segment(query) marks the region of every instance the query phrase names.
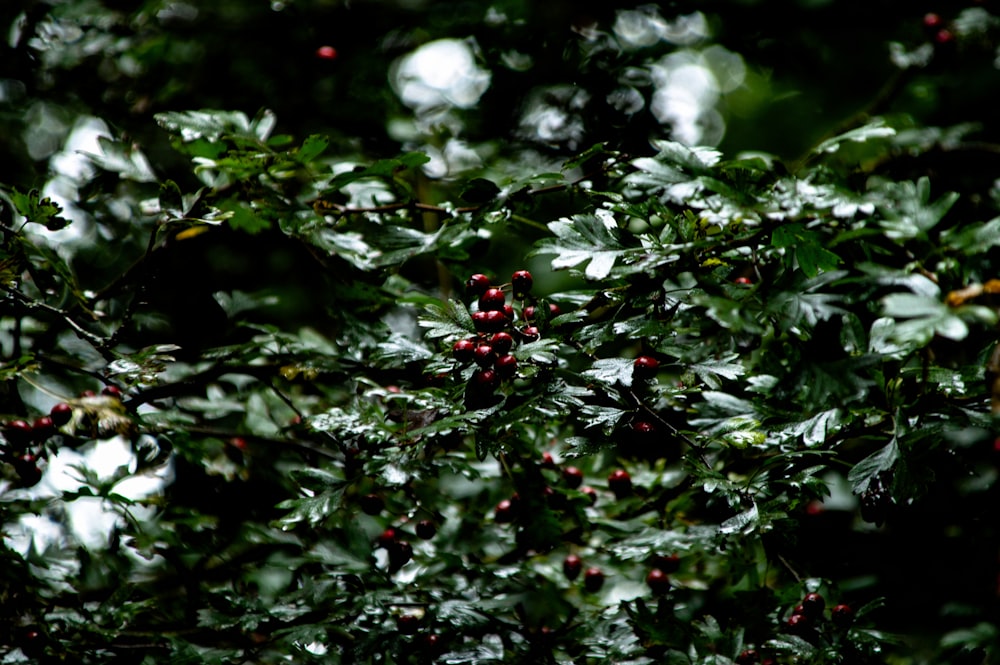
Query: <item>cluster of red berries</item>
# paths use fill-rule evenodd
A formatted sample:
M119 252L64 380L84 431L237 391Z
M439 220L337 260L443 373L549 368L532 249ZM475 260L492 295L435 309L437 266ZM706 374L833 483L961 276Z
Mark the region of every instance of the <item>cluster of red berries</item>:
M565 557L562 567L565 577L571 581L575 581L580 575L583 572L583 583L585 590L591 593L596 593L603 587L605 580L605 576L602 570L598 567L592 566L583 571L583 562L581 558L575 554L570 554Z
M824 597L817 593L809 593L802 599L801 603L794 608L785 623L786 630L801 637L810 636L822 620L826 604ZM854 613L851 607L845 604L839 604L830 609L830 617L835 627L844 629L850 626L854 618Z
M7 422L0 431L5 445L0 450L0 461L6 462L12 465L21 481L23 487L32 487L42 479L42 470L39 465L46 457L46 443L71 421L74 409L68 402L60 402L53 406L48 414L37 418L31 423L23 419L15 419ZM120 399L122 394L120 389L115 386L107 386L101 391L104 396ZM92 391L85 391L79 395L82 398L96 397L96 393Z
M452 345L452 356L463 366L474 362L478 367L470 379L469 388L473 396L491 396L503 380L509 380L517 375L518 361L511 353L517 344L534 342L542 336L538 325L538 308L533 304L526 304L534 281L531 273L525 269L514 272L508 285L494 286L485 274L474 274L466 282L466 289L469 296L475 299L476 307L471 316L476 332L474 337L458 340ZM511 291L513 301L521 303L520 312L516 311L514 305L507 302L507 288ZM557 306L549 305L549 315L559 314ZM522 321L525 325L515 326L515 321Z
M387 550L390 572L396 572L413 558L413 548L410 542L406 540L407 534L401 528L388 527L378 537L376 541L376 547ZM385 507L383 496L372 493L361 496L359 503L363 512L369 515L376 516L380 514ZM425 519L416 523L414 530L415 535L422 540L429 540L434 538L437 533L437 525L433 520Z

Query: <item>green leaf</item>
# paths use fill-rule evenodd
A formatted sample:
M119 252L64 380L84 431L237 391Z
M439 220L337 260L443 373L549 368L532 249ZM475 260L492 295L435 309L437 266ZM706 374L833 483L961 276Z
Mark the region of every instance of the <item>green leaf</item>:
M719 389L722 385L721 379L734 380L746 373L746 369L743 365L732 362L741 356L734 353L717 360L704 361L689 365L689 369L695 373L706 385L713 389Z
M304 140L300 148L296 149L295 156L301 163L308 163L314 161L318 156L324 152L329 145L329 139L323 136L317 135L311 135Z
M617 383L630 388L632 380L634 360L625 358L604 358L595 360L590 369L584 371L583 374L608 385L613 386Z
M593 214L574 215L571 219L564 219L552 222L548 226L557 239L544 239L530 255L551 254L557 255L550 263L555 270L577 266L582 263L588 264L583 274L588 280L598 280L606 278L610 273L618 259L634 251L627 248L621 242L618 227L610 211L600 210Z
M891 470L893 466L900 458L900 449L894 437L887 445L857 463L848 474L848 480L852 485L853 491L857 494L863 493L868 487L871 481L883 472Z
M844 141L863 142L871 140L891 137L896 134L896 130L885 125L885 121L879 117L866 125L849 131L821 142L814 150L816 154L837 152Z
M475 328L471 316L463 303L453 299L441 305L434 303L428 305L419 321L420 326L427 329L427 335L432 338L452 338L467 337L475 333Z
M201 110L197 111L167 112L159 113L154 116L158 124L168 131L179 136L182 141L189 142L202 138L214 143L224 136L230 135L256 139L257 138L246 115L240 111Z

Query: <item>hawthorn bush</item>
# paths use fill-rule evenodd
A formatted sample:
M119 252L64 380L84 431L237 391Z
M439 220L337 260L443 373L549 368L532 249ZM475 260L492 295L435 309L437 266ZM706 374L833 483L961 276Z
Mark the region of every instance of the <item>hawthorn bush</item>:
M645 7L579 9L555 2L547 15L511 2L494 5L431 3L421 11L362 2L362 13L383 9L399 20L397 33L361 21L360 35L295 47L317 68L340 65L353 48L356 71L334 75L279 67L256 70L285 41L272 39L232 67L245 97L231 97L221 80L200 88L197 64L220 43L194 47L221 15L228 35L273 31L294 40L337 12L321 3L250 8L223 2L200 12L182 3L149 2L133 12L109 3L41 3L15 18L3 86L10 156L0 188L0 413L2 417L0 652L6 662L87 663L738 663L984 663L998 656L998 339L1000 219L993 123L927 100L948 91L958 70L972 83L991 73L997 21L983 2L946 16L911 14L882 58L895 73L870 106L827 135L784 136L785 146L814 145L793 157L750 148L738 114L705 114L693 126L656 116L656 68L673 56L734 63L723 26L747 13L739 2L708 15ZM382 70L405 71L411 50L454 36L475 36L468 94L427 103L399 77L394 101ZM355 121L359 136L279 95L277 113L251 93L288 78L320 97L358 91L331 115ZM73 178L49 160L82 122L100 128ZM776 53L731 39L760 77ZM742 89L762 106L770 93L759 80ZM531 115L539 94L557 115ZM524 90L524 71L547 90ZM533 41L555 25L566 35ZM731 120L726 140L712 121ZM362 46L379 29L381 46Z

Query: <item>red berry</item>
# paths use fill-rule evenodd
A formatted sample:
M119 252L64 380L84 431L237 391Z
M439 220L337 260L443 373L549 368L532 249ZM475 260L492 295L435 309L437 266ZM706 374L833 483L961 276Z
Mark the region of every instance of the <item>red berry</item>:
M653 567L663 572L668 574L676 572L680 566L680 557L675 554L670 555L659 555L653 558Z
M499 384L499 377L495 371L490 369L481 369L474 372L471 379L471 386L475 389L482 392L493 392Z
M122 393L121 389L114 385L108 385L102 389L101 393L106 396L118 398L120 399L122 397Z
M803 614L812 620L818 618L822 613L825 607L825 600L819 593L809 593L804 598L801 605Z
M603 586L605 578L603 573L598 567L589 567L584 574L584 586L586 590L592 593L599 591Z
M592 505L596 503L598 497L597 492L594 488L588 486L580 487L580 491L588 497L591 504Z
M949 45L955 41L955 36L953 32L947 29L941 29L935 33L933 39L939 45Z
M43 475L41 470L37 464L37 457L31 453L26 453L13 460L14 468L21 480L22 487L31 487L39 483Z
M472 317L476 330L484 333L497 332L502 330L508 325L509 320L502 311L490 310L492 311L478 311L473 314Z
M421 624L421 619L419 616L412 614L401 614L396 617L397 630L404 635L412 635L418 632Z
M520 331L521 335L526 343L538 340L540 337L540 332L538 328L534 326L527 326Z
M537 311L535 306L528 306L523 308L522 315L524 319L529 321L534 319L536 315Z
M499 502L495 508L494 514L494 518L497 523L509 523L513 521L515 516L515 510L511 500L504 499Z
M740 276L734 280L734 284L743 286L752 284L752 282L749 278L744 276Z
M561 312L561 311L558 305L554 303L549 303L548 307L549 307L550 316L558 316Z
M541 457L541 467L549 469L555 469L556 467L555 461L552 455L548 452L544 452Z
M563 480L568 487L575 489L581 486L584 478L583 472L578 468L574 466L565 467L562 472Z
M455 342L452 348L452 354L455 359L462 363L467 363L473 360L476 345L472 340L464 339Z
M632 483L631 478L627 471L619 469L612 472L608 477L608 486L618 499L622 499L630 494L632 490Z
M653 434L656 430L655 425L647 421L637 421L632 424L633 431L641 435Z
M334 60L337 58L338 54L335 48L328 45L318 47L315 54L318 59L325 60Z
M508 320L513 321L515 317L515 311L512 305L508 304L505 304L502 310L505 316Z
M45 635L35 626L27 626L20 630L17 639L17 645L25 656L31 659L36 660L42 658L45 654Z
M563 560L563 570L565 577L571 581L576 579L580 574L582 570L582 561L580 557L574 554L570 554Z
M502 290L495 288L489 288L479 297L479 311L503 311L506 301L506 296Z
M659 362L654 357L642 355L636 358L633 364L633 376L638 379L648 379L654 377L659 366Z
M57 430L52 418L49 416L43 416L35 420L32 427L34 438L38 441L44 441L54 434L55 434Z
M60 427L68 423L71 419L73 410L69 404L62 402L52 407L49 414L56 427Z
M503 355L495 360L494 367L498 376L503 379L511 378L517 373L518 363L515 357L511 355Z
M739 665L754 665L760 661L760 658L758 652L752 649L748 649L742 651L736 659L735 662Z
M15 420L7 423L3 430L4 437L10 445L17 447L26 445L33 439L33 428L29 423L23 420Z
M530 272L526 270L521 270L513 273L511 281L515 297L523 297L531 290L533 283L533 278Z
M489 344L497 354L497 355L502 356L509 353L513 345L513 338L508 332L497 332L490 337Z
M944 22L941 16L938 14L932 12L924 15L923 20L923 24L924 28L930 31L936 31L941 28Z
M385 506L384 500L379 494L369 494L362 496L359 503L363 512L368 515L375 516L381 513Z
M670 588L670 581L668 575L663 571L655 567L647 574L646 581L647 586L657 595L661 595L667 593Z
M478 365L485 368L491 366L496 361L497 356L492 347L486 344L481 344L476 347L474 353L474 359Z
M416 526L416 533L418 537L424 540L431 540L436 534L437 528L434 522L430 520L421 520Z
M95 397L98 395L92 390L84 390L84 391L80 393L80 397Z
M854 611L849 605L843 604L838 604L831 609L831 618L834 624L840 628L846 628L852 624L854 617Z
M490 278L483 274L473 274L466 282L466 289L469 294L478 298L486 292L490 286Z
M387 528L381 533L377 539L377 545L388 550L397 540L398 535L395 529L391 528Z
M786 629L791 633L801 635L809 632L811 622L808 617L803 614L792 614L786 622Z

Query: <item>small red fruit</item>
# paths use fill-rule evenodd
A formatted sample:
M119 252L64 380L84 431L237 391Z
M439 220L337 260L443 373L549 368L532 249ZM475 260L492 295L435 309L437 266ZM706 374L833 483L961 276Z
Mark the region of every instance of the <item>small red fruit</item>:
M737 657L735 661L737 665L754 665L760 661L760 657L757 651L750 649L742 651Z
M561 311L558 305L554 303L548 304L550 315L554 317L560 315Z
M121 389L114 385L109 385L102 388L101 394L110 397L114 397L120 399L123 393L122 393Z
M475 389L482 392L493 392L497 387L499 383L499 377L495 371L490 369L481 369L474 372L471 379L471 386Z
M842 628L846 628L850 626L854 619L854 611L849 605L843 604L838 604L831 609L831 618L835 626Z
M647 574L646 581L647 586L657 595L661 595L667 593L670 588L670 581L668 575L663 571L655 567Z
M520 331L521 335L526 343L538 340L540 337L540 331L537 327L533 326L527 326Z
M49 416L44 416L36 419L32 426L33 434L36 441L44 441L56 433L57 429L51 417Z
M15 470L20 478L23 487L31 487L38 484L41 480L43 474L37 463L37 457L31 453L26 453L12 460Z
M509 353L513 345L513 338L508 332L498 332L493 334L489 341L489 344L497 354L499 357Z
M478 298L484 294L490 287L490 278L483 274L473 274L466 282L466 289L469 294Z
M502 311L490 310L492 311L477 311L472 316L473 322L477 331L485 333L494 333L502 330L508 325L509 320Z
M563 480L568 487L575 489L581 486L584 478L583 472L578 468L574 466L565 467L562 472Z
M366 514L373 516L375 516L381 513L385 506L384 500L380 495L372 493L362 496L359 502L362 510Z
M943 26L944 22L941 16L938 14L932 12L924 15L922 23L925 29L932 32L935 32Z
M680 567L680 557L675 554L670 555L659 555L653 558L653 567L668 574L676 572Z
M803 614L792 614L786 622L786 629L791 633L801 635L808 633L811 626L811 622L808 617Z
M497 523L509 523L513 521L515 517L515 510L511 500L504 499L499 502L495 508L494 514L494 518Z
M337 58L338 54L335 48L328 45L318 47L315 54L318 59L325 60L334 60Z
M580 574L582 570L582 559L578 556L574 554L570 554L563 560L563 570L565 577L571 581L575 580Z
M734 284L744 286L753 284L749 278L744 276L740 276L734 280Z
M417 633L420 629L421 619L419 616L412 614L401 614L396 617L397 630L404 635L412 635Z
M4 437L10 445L17 447L27 445L32 439L34 434L32 426L27 422L23 420L15 420L7 423L3 431Z
M489 288L479 297L479 311L503 311L506 299L504 292L496 288Z
M502 310L505 316L509 321L513 321L515 318L515 311L512 305L508 304L505 304Z
M943 46L952 44L955 40L955 34L951 31L947 29L941 29L935 33L933 39L936 44Z
M580 491L587 496L589 500L591 505L596 503L598 498L597 491L593 488L588 486L580 487Z
M391 528L387 528L381 533L377 539L377 545L382 548L389 549L397 541L398 535L395 529Z
M648 421L637 421L632 424L632 428L634 432L640 435L646 435L654 433L656 430L656 426Z
M418 537L424 540L431 540L436 534L437 528L434 522L430 520L423 520L418 522L415 529Z
M489 367L496 361L497 356L492 347L486 344L481 344L476 347L474 353L474 358L477 364L481 367Z
M406 541L400 541L396 540L388 549L389 559L389 567L391 572L396 572L412 559L413 553L412 545Z
M60 427L68 423L71 419L73 410L69 404L62 402L53 406L49 414L56 427Z
M503 355L496 359L494 363L494 368L501 379L507 379L512 378L517 373L518 363L515 357L511 355Z
M464 339L455 342L452 348L453 357L458 361L462 363L466 363L471 362L474 358L474 353L476 345L472 340Z
M803 614L811 620L818 618L822 613L825 607L825 600L819 593L809 593L804 598L801 605Z
M522 298L531 290L533 283L533 278L530 272L526 270L521 270L513 273L511 281L515 297Z
M608 482L609 488L615 494L616 498L621 499L632 493L632 483L631 478L627 471L619 469L612 472L608 477Z
M633 364L633 376L638 379L648 379L654 377L659 366L659 362L654 357L642 355L636 358Z
M541 457L541 461L540 463L543 468L550 469L555 469L556 465L555 461L551 453L547 452L544 452Z
M529 321L534 319L537 313L536 306L528 306L523 308L522 315L525 320Z
M606 578L600 568L594 567L589 567L584 574L584 587L588 592L595 593L601 589Z

